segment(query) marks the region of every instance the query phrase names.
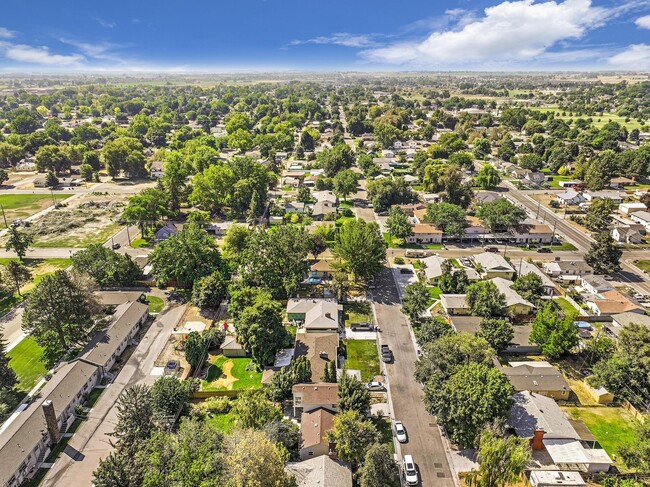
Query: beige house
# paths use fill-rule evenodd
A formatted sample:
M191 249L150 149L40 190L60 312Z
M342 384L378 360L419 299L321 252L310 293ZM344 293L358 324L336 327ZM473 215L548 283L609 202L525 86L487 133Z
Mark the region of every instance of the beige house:
M469 306L466 301L466 294L440 294L440 301L446 314L451 315L470 315L471 313Z
M441 243L442 241L443 232L431 224L419 223L414 225L413 226L413 235L406 237L406 242L412 244L422 244Z
M515 270L505 258L496 253L484 252L473 257L475 264L480 267L482 273L485 279L501 278L509 280L513 279L515 274Z
M310 362L312 375L312 380L319 381L323 376L325 366L334 360L335 364L337 360L337 353L339 342L339 335L336 333L307 333L301 330L296 334L295 345L294 358L301 356L306 356Z
M544 361L532 361L528 362L510 362L508 367L501 367L500 369L506 376L516 391L528 391L546 396L558 400L567 400L571 392L570 386L560 372L549 363Z
M338 383L313 382L315 383L307 383L295 384L292 389L293 396L294 416L299 411L304 413L322 407L334 411L338 410Z
M333 429L335 413L328 409L323 407L319 407L308 412L303 412L301 419L301 424L300 428L301 436L301 442L299 454L302 461L311 458L326 455L333 449L327 438L327 431Z
M535 305L522 297L510 287L514 284L512 281L498 277L497 277L490 280L492 281L500 292L505 295L506 306L510 315L515 316L523 316L532 314L535 310Z

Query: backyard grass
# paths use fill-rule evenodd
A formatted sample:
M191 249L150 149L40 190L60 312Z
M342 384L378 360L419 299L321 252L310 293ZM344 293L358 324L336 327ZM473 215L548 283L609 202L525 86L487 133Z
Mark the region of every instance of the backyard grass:
M7 355L10 358L9 365L15 372L18 377L19 382L17 388L26 392L30 391L37 383L47 370L42 360L43 350L41 346L37 344L34 338L28 336L18 343Z
M562 297L560 297L555 300L565 314L567 314L577 312L577 310L569 301Z
M234 427L235 419L234 414L230 413L225 413L215 414L205 419L205 423L211 425L215 427L220 431L224 433L230 433Z
M590 430L601 446L610 456L615 455L620 458L619 447L624 444L630 443L635 441L635 423L633 417L622 408L618 407L590 407L586 408L576 407L564 407L563 409L574 419L582 420Z
M379 418L373 417L371 422L374 424L380 435L380 442L388 447L392 455L395 453L392 429L390 419L386 417Z
M439 299L440 295L442 294L442 290L439 287L435 286L428 286L427 289L429 293L430 297L429 306L435 301Z
M343 314L345 325L346 327L350 327L354 323L366 322L371 323L373 322L373 317L371 307L368 302L351 302L351 303L344 305Z
M149 306L149 313L159 313L163 308L165 304L163 299L150 295L146 295L146 301Z
M574 245L568 242L563 242L559 244L557 244L545 245L544 247L552 249L554 251L576 251L577 249Z
M132 240L130 246L133 248L147 248L152 246L151 242L143 238L139 238Z
M570 181L574 179L576 179L575 178L569 175L552 175L552 180L547 183L550 189L551 188L555 188L557 189L562 187L559 184L559 182L564 181Z
M445 249L444 244L427 244L423 246L427 249L434 250L441 250Z
M6 219L8 223L19 218L24 219L50 206L53 204L52 195L48 194L2 194L0 197L0 204L3 206ZM72 195L54 194L54 202L61 202ZM0 219L0 228L6 228L4 219Z
M635 262L636 267L645 272L650 272L650 260L640 260Z
M223 390L235 390L256 389L261 387L262 373L248 369L252 361L250 358L229 358L219 354L214 360L208 371L207 378L203 381L202 390L206 391Z
M375 340L345 340L347 357L345 362L347 370L360 370L362 381L367 382L371 381L374 377L380 374L379 357Z

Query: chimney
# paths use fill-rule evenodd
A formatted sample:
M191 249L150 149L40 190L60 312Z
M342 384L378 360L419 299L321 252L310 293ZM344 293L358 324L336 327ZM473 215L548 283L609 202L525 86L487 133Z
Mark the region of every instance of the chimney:
M330 312L326 312L325 315L327 318L331 319L332 317Z
M59 429L55 411L53 403L51 400L45 400L42 405L42 408L46 423L47 429L53 444L57 444L61 438L61 433Z
M544 435L544 431L545 430L537 428L539 429L535 429L534 434L532 440L532 449L535 450L542 450L544 449L543 440L542 442Z

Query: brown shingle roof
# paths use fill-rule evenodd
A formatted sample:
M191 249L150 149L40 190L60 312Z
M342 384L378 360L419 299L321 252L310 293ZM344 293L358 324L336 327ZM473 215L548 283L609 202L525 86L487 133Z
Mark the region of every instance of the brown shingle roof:
M326 435L327 431L332 429L334 424L334 413L327 409L321 407L312 411L302 414L301 421L301 427L302 447L305 448L321 444L328 444Z
M338 383L328 383L318 382L311 384L295 384L292 389L293 394L302 393L303 397L303 407L306 405L331 404L338 404Z
M318 381L322 378L325 365L337 358L337 350L339 342L339 338L337 333L297 333L296 336L294 357L302 355L306 356L311 364L312 380Z

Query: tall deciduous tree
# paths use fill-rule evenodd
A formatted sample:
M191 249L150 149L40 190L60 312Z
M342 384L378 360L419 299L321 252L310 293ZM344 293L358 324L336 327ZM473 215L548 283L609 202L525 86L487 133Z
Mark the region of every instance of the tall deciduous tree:
M487 189L496 187L501 182L501 178L497 170L493 166L486 164L480 170L475 178L475 183L483 189Z
M7 252L11 250L15 251L20 261L22 262L26 254L29 247L33 241L32 235L18 230L17 226L10 225L8 229L8 239L5 246Z
M490 318L481 320L478 331L476 335L485 339L496 352L500 353L507 349L510 345L514 336L514 331L512 326L506 320Z
M84 249L79 251L73 255L72 260L73 268L90 276L99 286L122 286L124 287L133 286L138 279L142 276L141 270L128 254L120 254L111 249L99 244L93 244Z
M610 233L606 231L602 231L595 235L595 242L592 243L589 250L585 255L585 260L593 269L595 274L604 274L611 275L621 270L620 261L622 254L622 250L614 240Z
M364 458L363 465L360 469L361 480L360 483L361 487L398 487L401 485L399 468L386 444L376 444L371 445L367 451Z
M243 310L236 321L236 325L238 333L237 340L252 357L253 361L260 367L272 364L277 353L286 341L287 336L286 331L282 323L284 309L279 302L267 299L264 295L257 297L252 305Z
M461 237L468 225L466 218L466 212L462 207L449 203L442 202L428 205L424 220L431 223L448 236L453 237Z
M574 324L576 313L571 313L565 316L561 315L554 302L549 302L542 309L538 311L533 322L530 338L530 342L538 345L545 356L552 358L557 358L570 350L578 344L579 340L577 330Z
M524 221L526 217L525 211L504 198L500 198L491 202L485 203L480 206L477 211L477 216L481 222L489 231L494 232L512 231Z
M499 317L504 316L506 312L506 302L505 295L501 293L493 282L489 281L479 281L468 286L466 292L466 300L472 314L486 318Z
M529 440L512 435L505 438L498 437L488 430L482 433L480 439L478 453L479 466L478 470L473 470L465 477L467 484L471 487L504 487L519 481L531 457Z
M347 200L347 196L355 192L357 185L357 181L358 177L356 173L351 170L347 169L341 171L333 177L333 183L334 193L344 198L344 200Z
M111 177L116 177L123 173L128 177L142 177L146 175L145 163L146 161L144 154L142 143L137 139L129 137L119 137L106 143L102 149L102 155L107 171Z
M227 283L220 271L216 271L211 274L200 278L195 281L192 290L192 303L199 307L218 308L220 304L227 296Z
M334 254L343 259L348 270L354 274L355 278L367 281L373 278L379 273L386 258L386 244L380 232L379 227L375 222L367 223L362 220L349 220L344 223L337 234L334 249Z
M401 207L395 205L390 208L386 224L387 229L390 236L403 240L407 237L413 234L412 226L407 215Z
M172 215L167 207L167 198L163 190L155 188L147 188L137 195L130 197L126 208L121 217L128 223L137 225L142 235L146 236L148 230L154 227L163 220L163 218Z
M351 462L355 468L363 461L366 451L375 443L379 441L379 435L374 425L368 420L364 420L362 415L357 410L350 410L339 413L335 416L333 429L327 432L327 437L330 442L336 443L336 451L338 456L341 460Z
M422 314L427 308L428 303L430 299L430 295L428 290L424 283L418 281L405 287L402 303L402 310L412 323L419 323Z
M192 369L196 369L202 367L203 363L207 357L207 349L204 337L199 332L193 331L188 334L188 335L184 345L185 351L185 357Z

